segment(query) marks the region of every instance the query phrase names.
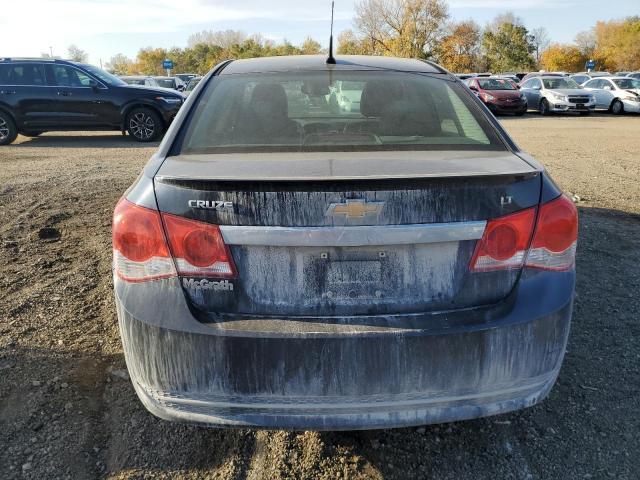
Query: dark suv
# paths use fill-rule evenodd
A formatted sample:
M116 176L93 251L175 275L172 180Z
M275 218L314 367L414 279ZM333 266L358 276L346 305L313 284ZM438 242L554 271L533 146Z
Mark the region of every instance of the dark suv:
M184 96L168 89L143 87L129 85L120 79L94 66L61 60L35 59L0 59L0 145L6 145L14 141L18 133L28 136L36 136L46 131L109 130L126 131L138 141L145 142L157 140L171 122L183 103Z

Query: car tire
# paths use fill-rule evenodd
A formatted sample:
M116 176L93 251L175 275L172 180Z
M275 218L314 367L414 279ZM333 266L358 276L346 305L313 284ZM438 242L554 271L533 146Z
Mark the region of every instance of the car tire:
M12 117L7 113L0 111L0 145L7 145L12 143L16 139L18 134L17 129Z
M611 103L610 110L613 114L619 115L624 113L624 106L623 104L620 100L616 99Z
M128 113L126 119L126 128L128 133L138 142L149 142L157 140L161 135L163 131L163 124L159 115L153 110L149 108L142 107L135 108Z
M539 109L542 116L546 116L550 115L549 103L546 99L542 99L540 103Z

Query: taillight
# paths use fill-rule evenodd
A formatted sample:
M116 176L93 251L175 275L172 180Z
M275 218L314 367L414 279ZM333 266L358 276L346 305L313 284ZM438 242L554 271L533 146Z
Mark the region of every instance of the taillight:
M534 207L529 209L489 221L486 226L482 239L477 244L470 266L472 271L485 271L520 268L523 264L532 234L536 211Z
M179 275L227 278L235 278L237 274L230 250L224 242L222 235L218 226L168 214L161 214L164 222L171 251L175 260Z
M530 250L525 264L530 267L551 270L567 270L573 268L575 261L575 255L577 243L578 227L578 219L577 210L573 202L564 195L541 206L536 228Z
M124 280L131 282L139 282L175 276L176 272L166 244L159 212L133 204L125 199L121 199L115 208L112 229L112 235L115 273Z

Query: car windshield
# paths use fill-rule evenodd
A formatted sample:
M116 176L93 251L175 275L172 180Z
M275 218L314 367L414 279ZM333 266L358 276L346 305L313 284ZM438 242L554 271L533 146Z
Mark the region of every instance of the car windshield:
M543 78L542 80L546 89L577 89L581 88L574 80L565 78Z
M628 78L623 79L617 79L612 81L617 85L618 88L625 89L640 89L640 80L638 80L630 78Z
M357 72L325 71L223 75L214 77L201 96L185 132L181 153L211 153L279 151L342 151L450 149L504 149L504 145L496 136L487 119L464 88L458 83L419 73L361 71ZM344 102L339 88L346 84L358 93Z
M192 78L189 82L186 88L186 91L191 91L198 85L201 80L201 78Z
M175 83L174 79L170 78L155 78L156 81L160 87L169 88L173 89L174 87L175 89Z
M517 90L510 81L506 79L478 79L477 81L481 89L486 90Z
M92 65L83 64L83 67L102 81L112 86L121 86L126 84L122 79L99 68Z

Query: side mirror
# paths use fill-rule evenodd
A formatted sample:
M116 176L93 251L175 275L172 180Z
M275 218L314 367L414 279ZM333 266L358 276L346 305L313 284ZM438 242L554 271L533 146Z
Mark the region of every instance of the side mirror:
M185 90L185 88L184 84L181 84L177 86L177 90L181 92Z
M531 88L534 90L541 90L541 86L540 85L536 85Z
M603 89L609 91L613 90L611 86L607 85L608 86L604 86Z
M89 82L89 87L93 89L94 91L98 89L99 87L99 85L97 81L93 79L90 79Z
M476 91L478 90L476 86L472 85L469 86L469 87L472 91Z

